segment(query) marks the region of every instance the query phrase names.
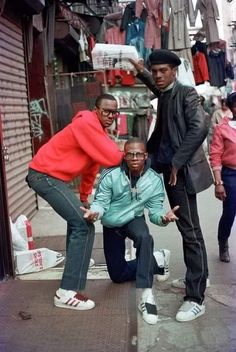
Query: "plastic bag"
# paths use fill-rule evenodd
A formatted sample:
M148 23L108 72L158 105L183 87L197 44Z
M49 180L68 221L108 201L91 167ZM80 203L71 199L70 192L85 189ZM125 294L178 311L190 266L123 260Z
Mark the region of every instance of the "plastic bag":
M24 251L20 251L15 253L15 270L16 274L23 274L42 271L55 266L62 262L65 258L61 253L45 248L41 248L37 249Z
M27 234L26 223L28 220L26 216L21 214L16 220L15 223L16 227L20 233L21 237L27 241L28 241L27 238Z
M10 219L10 223L12 239L13 251L24 251L28 249L28 243L26 239L22 236L20 232L17 228L15 223L12 222L11 217Z

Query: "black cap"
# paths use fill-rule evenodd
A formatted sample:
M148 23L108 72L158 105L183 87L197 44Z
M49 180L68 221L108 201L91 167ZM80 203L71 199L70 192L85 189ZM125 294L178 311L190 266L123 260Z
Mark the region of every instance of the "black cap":
M149 61L151 65L160 64L172 64L176 66L179 66L181 63L181 61L179 57L173 52L169 50L165 49L155 49L149 56Z

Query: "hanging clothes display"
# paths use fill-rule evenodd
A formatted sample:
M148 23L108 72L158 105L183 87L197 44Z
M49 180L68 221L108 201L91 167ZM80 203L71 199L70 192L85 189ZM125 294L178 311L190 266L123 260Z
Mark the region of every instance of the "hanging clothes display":
M216 0L197 0L195 11L195 15L196 17L199 10L201 14L203 28L202 29L206 34L206 43L208 44L216 42L220 41L219 40L219 35L216 20L219 19L219 12Z
M188 29L186 22L187 15L188 15L191 27L195 25L195 17L193 5L192 0L163 0L163 20L166 24L170 20L169 36L168 43L168 49L173 50L179 50L184 49L192 47L191 46Z
M223 87L226 83L226 65L227 61L225 55L226 49L221 49L216 20L219 15L216 0L135 0L127 3L116 9L117 12L107 14L103 19L100 33L98 42L109 44L130 45L135 47L138 52L140 57L144 59L146 65L150 51L161 48L166 48L176 53L181 58L181 64L178 69L177 78L183 84L189 86L201 85L206 82L214 87ZM147 116L147 106L143 112L133 105L127 106L121 103L124 99L125 92L129 92L131 97L132 90L127 87L127 91L124 86L132 86L136 89L140 82L136 80L133 71L126 71L118 69L106 71L107 81L111 89L117 89L117 97L123 98L119 105L124 112L119 125L119 136L131 135L138 136L144 139L148 137L149 123ZM200 11L202 22L202 27L195 36L206 37L208 45L196 39L195 45L191 48L190 36L187 24L187 17L191 26L195 26L196 17ZM194 11L193 2L197 4ZM142 96L137 99L142 102ZM228 73L232 77L232 70Z
M145 27L144 41L145 45L146 48L155 49L160 49L161 47L161 30L162 20L161 5L162 1L160 0L136 0L136 6L135 13L136 17L140 18L142 12L145 7L147 11L147 17Z

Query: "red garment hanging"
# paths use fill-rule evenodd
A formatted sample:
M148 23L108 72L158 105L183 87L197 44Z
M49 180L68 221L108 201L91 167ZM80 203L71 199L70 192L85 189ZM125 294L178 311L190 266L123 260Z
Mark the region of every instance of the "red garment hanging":
M194 76L196 84L200 84L206 82L204 81L209 81L209 74L208 67L206 59L205 54L201 52L198 52L194 55L193 56Z

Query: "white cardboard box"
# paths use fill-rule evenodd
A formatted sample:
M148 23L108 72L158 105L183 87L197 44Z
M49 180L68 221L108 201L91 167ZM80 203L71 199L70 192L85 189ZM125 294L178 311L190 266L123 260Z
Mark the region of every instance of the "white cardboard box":
M128 45L105 44L101 44L97 43L93 49L92 54L93 68L98 70L105 69L121 69L125 70L130 71L134 69L133 65L129 62L129 58L136 60L139 58L138 52L134 46Z

